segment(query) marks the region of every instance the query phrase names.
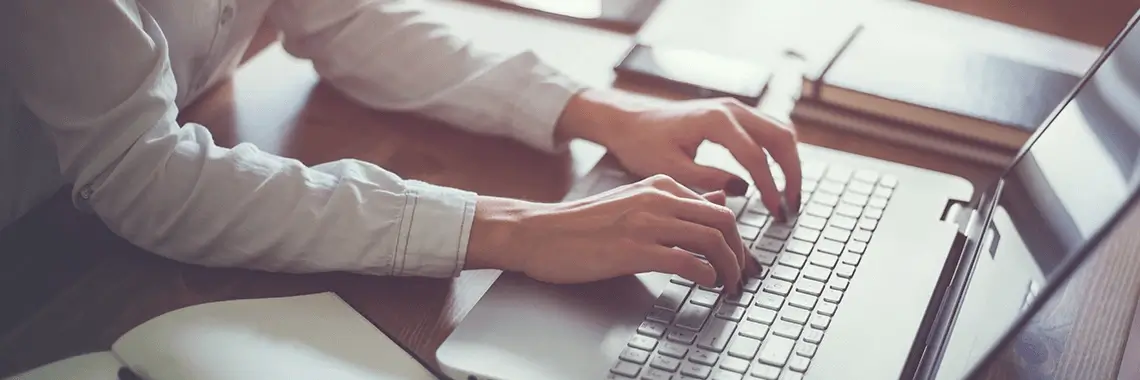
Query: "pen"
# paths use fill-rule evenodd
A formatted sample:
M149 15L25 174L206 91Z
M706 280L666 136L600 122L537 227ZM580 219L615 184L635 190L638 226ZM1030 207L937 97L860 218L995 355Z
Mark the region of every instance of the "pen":
M756 109L763 114L772 118L786 126L791 127L791 116L794 108L803 93L803 84L806 68L806 63L804 57L793 51L786 51L775 67L768 83L767 88Z

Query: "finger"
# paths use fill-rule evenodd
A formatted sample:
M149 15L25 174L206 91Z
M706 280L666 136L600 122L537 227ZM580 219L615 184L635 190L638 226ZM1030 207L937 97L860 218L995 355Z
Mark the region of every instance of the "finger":
M737 102L728 106L748 134L754 136L754 140L759 141L781 168L785 175L785 192L788 205L794 213L798 214L802 187L802 171L797 139L793 126L784 126L773 119Z
M691 158L683 155L677 155L668 166L674 168L674 178L687 186L703 190L723 190L733 196L742 196L746 195L749 183L735 175L720 169L695 163Z
M654 186L659 189L670 193L678 197L681 202L670 209L673 211L670 215L676 218L712 227L719 230L734 253L739 268L746 268L750 256L738 231L735 224L735 214L724 206L724 193L720 192L721 203L717 204L709 201L704 197L681 185L667 176L654 177Z
M648 248L636 255L631 273L637 273L652 271L679 275L700 285L710 287L716 287L717 272L710 264L698 258L691 253L681 249L659 246L649 246Z
M741 260L734 249L730 245L730 241L740 242L739 237L729 238L721 230L699 222L693 222L683 218L690 218L694 214L702 214L707 213L709 203L705 202L701 204L691 200L679 200L696 207L686 207L686 212L677 212L678 206L667 211L673 211L672 215L665 215L659 216L647 224L650 228L648 233L656 243L668 247L678 247L704 256L718 272L718 280L727 292L734 294L738 292L742 286L741 277ZM714 223L723 225L722 221Z
M744 271L745 275L750 277L759 274L760 267L758 262L750 254L747 247L748 242L742 239L739 245L729 244L735 250L739 248L740 264ZM720 206L725 206L727 199L726 193L722 190L702 194L701 197L712 203L716 204ZM736 230L738 235L740 230Z
M726 109L718 109L709 112L708 121L704 129L705 138L726 148L749 173L760 194L762 202L770 212L778 218L782 218L779 205L781 196L773 179L768 161L767 154L739 124L731 113Z
M727 199L726 193L722 189L717 191L710 192L701 195L701 197L708 201L718 205L725 206Z

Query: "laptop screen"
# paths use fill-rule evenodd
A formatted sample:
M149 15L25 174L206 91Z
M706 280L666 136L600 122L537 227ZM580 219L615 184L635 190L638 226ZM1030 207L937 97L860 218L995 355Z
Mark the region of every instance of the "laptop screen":
M981 254L976 258L962 304L953 326L937 375L937 379L961 379L972 370L1011 327L1067 256L1076 253L1126 202L1139 178L1140 164L1140 33L1134 33L1130 24L1115 48L1103 58L1103 63L1088 74L1086 82L1062 108L1015 164L1007 171L992 225L981 243Z

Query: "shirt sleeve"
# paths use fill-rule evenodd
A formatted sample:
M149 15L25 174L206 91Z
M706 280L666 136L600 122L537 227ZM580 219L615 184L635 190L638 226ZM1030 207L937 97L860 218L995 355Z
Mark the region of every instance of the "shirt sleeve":
M351 98L376 109L415 112L476 133L510 137L537 149L549 152L564 149L565 143L555 139L554 129L565 105L583 86L546 65L532 52L504 55L485 52L449 33L442 24L431 21L414 1L394 0L344 0L340 1L276 0L268 16L283 31L285 49L293 55L312 60L320 76Z
M11 0L0 5L0 23L8 25L3 57L12 57L8 69L23 103L53 136L63 177L74 184L73 197L78 207L95 212L111 230L143 249L180 261L210 266L237 266L283 272L344 271L383 275L454 276L463 266L476 197L474 193L405 180L374 165L356 160L342 160L310 167L294 160L268 154L247 143L230 149L216 146L207 128L196 124L177 125L174 101L176 86L168 60L167 43L151 15L134 0Z

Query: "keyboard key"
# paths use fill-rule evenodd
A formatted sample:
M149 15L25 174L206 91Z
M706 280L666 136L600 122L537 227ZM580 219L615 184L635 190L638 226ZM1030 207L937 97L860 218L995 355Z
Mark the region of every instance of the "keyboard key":
M885 198L879 197L871 197L869 201L865 206L881 209L885 209L888 200Z
M894 190L881 186L879 186L874 189L873 194L875 196L885 198L890 198Z
M829 219L829 225L837 227L849 231L855 229L858 221L854 218L840 215L836 215Z
M814 162L810 161L808 162L804 162L801 166L801 172L803 178L808 179L818 180L822 178L824 173L826 169L825 165L819 162Z
M676 372L683 362L681 359L673 357L664 356L659 354L660 355L655 355L653 359L649 364L651 367L671 372Z
M856 171L854 175L854 179L864 183L873 184L878 180L879 174L873 171L864 169Z
M865 230L872 231L877 227L877 221L873 219L867 218L862 218L858 223L858 228Z
M823 338L824 333L820 330L811 328L808 328L803 334L803 340L808 343L819 344Z
M870 195L874 192L874 187L872 184L865 182L853 182L847 185L847 191L855 194L864 195Z
M864 254L867 246L865 242L852 241L846 244L846 251L860 254Z
M709 322L708 326L697 335L697 347L709 350L717 353L724 350L724 347L728 345L728 339L732 338L732 334L737 324L721 320Z
M652 351L656 347L658 340L650 337L639 335L635 335L629 340L628 345L632 347L648 351Z
M830 324L831 318L827 316L817 314L813 316L812 315L810 323L811 327L822 330L826 330Z
M752 257L760 264L763 266L770 266L774 265L778 257L778 253L755 249L754 247L750 252Z
M728 355L746 360L750 360L754 358L761 344L761 340L741 336L737 336L732 342L728 350Z
M739 374L742 374L746 372L750 363L749 360L742 359L735 357L730 356L726 356L721 360L720 364L720 368Z
M791 226L786 225L782 224L774 223L768 227L767 231L765 231L764 236L769 237L775 238L781 240L786 240L790 237L792 230Z
M754 197L749 200L746 210L747 213L752 213L762 215L768 215L770 214L764 205L760 197Z
M857 206L861 208L868 205L869 201L869 197L865 195L861 195L849 192L844 194L841 198L841 202Z
M758 228L763 228L770 216L761 214L753 213L748 212L738 218L738 222L745 225L752 226Z
M834 272L836 276L846 279L850 279L853 275L855 271L855 266L848 264L839 264Z
M817 190L832 194L833 195L839 195L843 193L845 187L844 183L832 180L824 180L819 182L817 186Z
M802 309L798 307L785 307L780 313L780 320L795 323L799 325L806 325L811 314L809 310Z
M666 287L658 297L655 304L656 307L672 311L676 311L680 307L690 290L687 286L671 283Z
M836 216L841 216L851 218L858 218L862 212L862 208L860 207L848 204L841 204L836 207L835 212Z
M658 308L654 308L647 314L646 318L647 320L659 322L666 324L671 324L675 313L670 311Z
M689 357L689 361L696 363L710 366L715 364L719 357L718 353L708 351L700 349L696 349L692 351Z
M756 322L767 325L771 325L774 323L777 313L775 310L763 308L756 308L749 311L747 318L750 321Z
M747 197L726 197L725 206L731 210L732 210L735 215L739 215L743 213L747 202Z
M780 336L791 339L798 339L802 331L802 326L790 322L782 321L778 321L774 323L770 329L773 335Z
M853 232L852 231L851 240L866 243L870 241L872 235L871 231L865 230L857 230Z
M839 204L839 197L837 196L825 193L815 193L812 198L811 202L832 208ZM816 215L819 216L824 216L822 215Z
M833 211L833 207L817 203L808 203L804 210L804 214L808 216L812 216L820 218L826 218L830 217Z
M811 229L817 230L821 230L826 226L827 217L822 217L806 214L799 217L798 222L799 227L805 227Z
M815 296L819 296L824 290L825 284L822 282L805 278L796 283L796 289L797 291Z
M698 289L693 291L692 295L690 298L690 303L699 305L704 306L710 307L714 305L719 297L719 294L715 292L702 289Z
M797 355L793 355L788 362L788 367L790 370L802 373L807 371L810 363L810 359L802 356Z
M696 337L696 333L679 329L673 328L675 329L670 329L666 336L669 341L685 344L691 344L695 341Z
M794 240L799 240L811 243L818 241L821 234L819 230L808 228L802 226L796 228L792 236Z
M783 367L786 363L794 347L795 340L776 336L772 336L765 340L760 348L758 358L759 362L765 364L778 367Z
M756 293L759 289L762 283L762 278L746 278L744 284L744 289L750 300L753 295L749 293ZM768 267L763 267L762 272L766 272Z
M818 281L824 282L828 280L830 276L831 272L829 269L815 265L806 265L801 272L802 276L806 278Z
M799 270L795 268L789 266L783 265L777 265L771 268L770 277L773 278L778 279L790 282L794 282L798 278L799 274Z
M864 211L863 216L875 220L880 220L882 217L883 209L879 208L868 208Z
M780 252L783 248L783 243L782 241L770 238L762 238L755 244L754 248L765 251L776 253Z
M828 269L834 268L838 262L839 258L836 256L829 254L820 252L820 253L813 254L810 258L810 263L814 265Z
M648 360L650 352L632 347L627 347L619 354L619 359L630 362L640 364L644 364Z
M744 306L745 307L751 305L754 295L747 292L743 292L739 294L734 296L725 296L725 303L732 305ZM749 279L756 281L758 287L761 280L757 279ZM751 291L755 293L755 290Z
M786 247L786 251L796 253L803 255L807 255L810 254L814 244L811 242L795 239L791 239L793 240L788 241Z
M681 373L685 375L695 377L700 379L704 379L708 377L711 371L711 367L704 365L690 362L683 365L681 369Z
M614 373L610 372L612 373L607 374L604 379L607 380L633 380L634 378L621 375Z
M659 354L668 356L676 358L683 358L688 351L688 346L671 342L662 342L660 347L658 351Z
M837 304L828 302L820 302L816 313L826 316L833 316L837 308Z
M743 380L743 375L739 373L732 372L724 369L719 369L713 371L708 380Z
M824 239L819 241L815 245L815 251L826 253L834 255L839 255L843 252L844 244L833 240Z
M691 303L687 303L682 308L675 318L674 325L690 329L695 331L700 330L708 316L711 312L711 308Z
M843 293L837 290L833 289L828 289L823 292L821 298L826 301L833 303L838 303L841 301Z
M778 380L804 380L804 374L799 372L791 371L784 371L781 375Z
M817 350L818 346L817 344L809 343L805 342L801 342L796 345L796 354L809 358L812 358Z
M845 243L850 237L850 232L833 226L828 226L823 232L822 236L827 239L833 240L841 243Z
M628 362L624 361L619 361L610 371L616 374L626 376L631 378L635 378L639 373L641 369L641 365Z
M789 295L787 301L789 305L804 309L809 310L813 309L816 303L817 299L816 297L811 295L799 292L794 293Z
M772 310L778 310L782 307L784 300L781 296L775 294L762 292L756 294L755 301L755 305Z
M650 368L642 374L641 380L673 380L673 371L668 371L654 368Z
M848 168L836 165L833 165L828 169L824 178L830 179L844 183L848 182L852 175L852 170Z
M745 314L746 308L740 306L729 304L722 304L714 315L718 318L737 322L741 320Z
M755 240L760 235L761 229L758 227L752 226L745 224L737 224L737 228L741 238L748 240Z
M764 282L762 286L764 292L766 292L782 296L786 296L790 293L792 286L790 282L772 278L770 278Z
M752 367L751 374L754 378L765 380L777 380L780 372L780 368L766 364L761 363L757 363Z
M808 256L787 251L780 255L779 263L788 266L796 268L801 268L807 263Z
M768 326L756 322L748 321L743 321L737 325L737 335L758 339L762 340L766 337L768 330Z
M661 338L665 334L666 330L666 325L656 322L646 321L641 323L637 330L638 333L644 335L649 336L655 338Z
M846 279L836 277L832 279L832 280L828 282L828 287L840 291L845 291L848 286L850 281Z

